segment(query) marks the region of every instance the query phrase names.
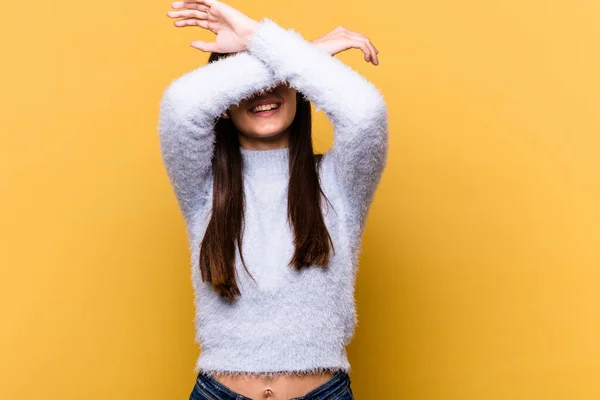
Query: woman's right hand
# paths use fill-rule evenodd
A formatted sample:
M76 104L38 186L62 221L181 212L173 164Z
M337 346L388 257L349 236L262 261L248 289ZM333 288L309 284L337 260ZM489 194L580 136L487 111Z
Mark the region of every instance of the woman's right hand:
M168 11L167 15L172 18L184 18L174 22L175 27L197 26L209 30L217 35L214 42L208 42L196 40L191 42L191 46L205 52L230 53L246 50L249 37L254 33L258 26L259 22L247 16L236 9L218 0L185 0L172 2L172 6L177 11Z

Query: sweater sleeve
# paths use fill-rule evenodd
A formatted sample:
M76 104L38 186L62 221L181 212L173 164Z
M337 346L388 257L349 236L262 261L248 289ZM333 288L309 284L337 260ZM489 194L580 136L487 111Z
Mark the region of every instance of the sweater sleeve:
M376 87L348 66L322 49L303 39L302 35L291 29L284 29L268 18L264 18L248 41L248 49L250 53L265 63L273 72L276 78L287 82L315 104L316 108L324 111L334 127L334 138L332 148L325 153L323 163L331 163L347 200L351 215L361 229L386 163L388 144L388 129L387 108L383 97Z
M186 222L196 212L205 205L202 199L212 171L212 160L215 139L214 128L217 118L233 104L238 104L243 99L254 93L277 85L272 72L261 62L246 51L243 51L202 66L184 74L171 82L164 92L160 104L158 128L161 156L180 208Z

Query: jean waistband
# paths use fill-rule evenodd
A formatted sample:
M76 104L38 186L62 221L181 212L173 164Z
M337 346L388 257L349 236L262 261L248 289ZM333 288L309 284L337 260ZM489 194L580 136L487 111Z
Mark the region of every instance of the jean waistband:
M334 371L334 375L322 384L301 396L292 398L289 400L317 400L334 398L337 394L341 394L351 383L349 375L343 370ZM218 395L220 399L243 400L253 400L248 397L242 395L232 390L211 375L200 372L197 379L197 383L201 385L202 389L209 392L214 395Z

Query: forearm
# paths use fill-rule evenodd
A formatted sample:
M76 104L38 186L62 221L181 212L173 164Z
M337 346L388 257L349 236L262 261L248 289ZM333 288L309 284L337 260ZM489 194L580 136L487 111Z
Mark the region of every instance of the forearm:
M266 17L260 23L248 39L248 50L271 69L277 79L287 81L314 103L317 108L326 112L333 124L341 127L381 123L381 120L373 120L373 116L379 115L386 106L382 96L377 88L357 72L319 47L306 40L296 31L285 29Z
M332 166L347 198L351 212L363 223L386 162L388 145L388 124L386 103L377 88L354 70L323 50L305 40L296 32L282 28L269 19L264 19L248 41L248 50L272 69L276 78L287 81L327 114L334 127L334 141L331 150L326 154L325 163Z

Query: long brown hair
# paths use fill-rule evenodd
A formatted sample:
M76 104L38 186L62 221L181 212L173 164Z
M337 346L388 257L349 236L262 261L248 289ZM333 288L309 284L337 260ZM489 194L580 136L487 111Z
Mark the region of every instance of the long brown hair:
M212 286L219 295L231 301L241 294L236 279L235 257L237 244L243 265L247 273L254 279L248 270L242 254L242 237L244 214L243 164L238 132L230 119L219 117L215 125L215 143L212 161L213 175L213 195L212 214L201 244L199 262L202 280L211 282ZM317 171L320 166L323 155L313 153L311 125L311 103L297 90L297 106L295 118L289 128L289 165L290 177L288 187L288 221L293 227L295 252L288 265L298 270L309 267L314 264L326 268L329 262L329 244L335 255L335 250L321 211L321 195L329 202L321 188ZM212 62L236 53L211 53L208 62Z

